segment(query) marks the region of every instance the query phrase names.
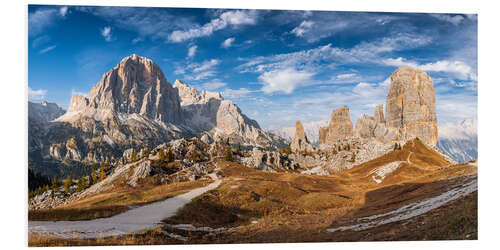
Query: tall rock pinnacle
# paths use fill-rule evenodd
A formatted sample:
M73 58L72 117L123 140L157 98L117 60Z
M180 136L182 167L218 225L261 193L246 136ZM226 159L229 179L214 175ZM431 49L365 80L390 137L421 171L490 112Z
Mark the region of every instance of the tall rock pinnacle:
M313 148L306 135L302 124L299 119L296 123L296 130L294 138L292 143L290 147L292 151L292 152L313 151Z
M433 83L431 79L425 72L408 68L398 68L391 76L391 85L388 92L386 102L386 124L388 128L395 128L399 130L400 140L407 140L416 137L418 137L429 145L436 145L438 137L437 127L436 106Z
M341 140L353 135L353 125L350 119L349 108L345 106L337 109L332 112L331 119L327 127L320 128L319 133L319 144L330 144L336 141Z

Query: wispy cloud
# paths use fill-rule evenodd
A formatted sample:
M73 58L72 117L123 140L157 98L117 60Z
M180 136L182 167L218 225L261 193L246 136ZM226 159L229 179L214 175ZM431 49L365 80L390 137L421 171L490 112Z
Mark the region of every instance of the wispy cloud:
M301 37L305 34L304 33L310 30L311 30L312 27L314 23L313 21L303 21L300 25L292 30L291 33L295 34L296 36Z
M34 12L29 14L28 19L28 26L29 34L33 36L35 36L43 32L45 28L49 27L49 26L53 25L56 19L56 14L59 12L55 9L50 8L52 9L39 9Z
M226 48L228 48L232 46L232 43L236 40L234 39L236 38L232 37L227 39L221 44L221 47Z
M107 26L102 29L101 30L101 35L104 37L105 41L110 42L112 40L111 31L111 27Z
M223 97L225 98L234 99L243 97L253 92L253 91L250 90L246 88L233 89L227 88L222 93Z
M448 22L454 25L459 25L465 18L461 15L442 14L431 14L429 15L439 20L446 22Z
M44 99L47 93L47 90L42 89L34 90L29 87L28 88L28 97L30 101L40 101Z
M330 44L321 46L311 49L288 53L269 56L263 56L245 59L247 62L236 67L241 72L264 72L273 70L293 67L299 69L306 69L313 71L323 68L331 69L335 64L359 63L376 62L380 60L381 54L404 50L418 47L431 43L431 38L424 36L420 36L409 34L399 34L396 36L387 37L368 42L363 42L349 49L334 47Z
M307 85L311 81L311 77L315 74L313 72L299 71L293 68L287 68L280 70L275 70L266 72L259 76L259 79L263 85L261 90L265 93L282 92L288 94L292 92L298 87L302 85Z
M36 38L32 41L32 47L35 48L36 48L42 45L48 43L51 39L50 40L50 36L46 35L43 35L41 36L40 36Z
M38 53L43 54L44 54L56 48L56 45L52 45L52 46L47 47L39 51L41 52Z
M186 30L176 30L172 32L169 36L169 40L172 42L181 42L195 38L203 37L212 35L213 32L224 29L230 25L236 26L248 24L256 24L256 11L249 11L237 10L235 11L228 11L223 13L217 18L213 19L209 22L200 27L193 28Z
M192 45L194 46L189 47L188 51L188 55L186 55L190 58L193 57L196 53L198 46L196 45Z
M210 91L219 89L227 86L227 83L224 82L218 79L214 79L208 82L203 83L200 87L201 89L208 90Z
M392 58L384 59L382 62L387 65L399 67L410 67L421 70L431 72L445 72L453 74L456 77L462 80L477 80L477 76L472 67L461 61L454 61L442 60L434 62L424 64L420 64L416 62L403 59L402 56L394 59Z
M184 75L185 80L190 80L197 81L206 79L211 77L216 74L216 69L215 71L216 66L221 62L216 59L209 59L211 60L206 60L200 63L190 63L184 66L177 66L173 74L180 75Z

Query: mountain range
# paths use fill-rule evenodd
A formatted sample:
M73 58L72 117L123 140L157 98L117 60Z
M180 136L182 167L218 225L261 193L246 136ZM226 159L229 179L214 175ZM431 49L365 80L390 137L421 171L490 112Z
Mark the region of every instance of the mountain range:
M29 103L29 150L31 158L55 160L62 162L76 162L95 163L103 161L111 162L121 157L124 151L130 148L138 150L146 147L151 148L174 139L206 135L212 140L223 140L233 144L240 144L244 146L256 146L266 148L278 148L285 145L283 139L262 129L256 121L249 118L230 100L225 100L220 93L203 91L199 92L178 79L173 86L166 79L160 68L150 59L133 54L124 58L112 69L103 75L101 80L91 89L87 96L73 94L67 112L52 103Z

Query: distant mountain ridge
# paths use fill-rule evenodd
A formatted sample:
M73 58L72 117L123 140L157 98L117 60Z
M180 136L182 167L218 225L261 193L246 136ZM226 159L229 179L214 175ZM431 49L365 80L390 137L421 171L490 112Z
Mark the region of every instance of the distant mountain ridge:
M458 162L465 162L477 159L478 155L477 123L476 119L469 118L458 122L455 124L447 123L439 127L439 139L437 143L437 147L442 151L452 158Z

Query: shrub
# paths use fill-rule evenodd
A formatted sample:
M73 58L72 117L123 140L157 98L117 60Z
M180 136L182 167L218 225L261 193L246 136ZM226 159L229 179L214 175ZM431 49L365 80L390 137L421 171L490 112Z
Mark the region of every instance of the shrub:
M164 151L163 148L160 148L158 153L159 159L162 163L163 162L166 160L166 156Z
M135 149L133 149L131 157L131 162L135 162L137 159L137 151L136 153Z
M231 148L229 146L226 151L225 160L227 161L231 161L229 162L233 161L232 152Z
M72 180L71 176L68 176L64 182L64 187L65 193L68 193L69 195L70 191L70 187Z
M170 162L174 161L174 156L172 151L172 147L169 147L168 150L167 154L167 158L168 162Z

